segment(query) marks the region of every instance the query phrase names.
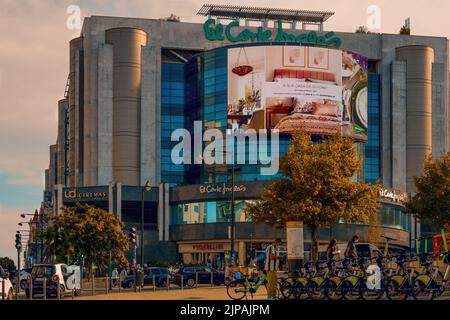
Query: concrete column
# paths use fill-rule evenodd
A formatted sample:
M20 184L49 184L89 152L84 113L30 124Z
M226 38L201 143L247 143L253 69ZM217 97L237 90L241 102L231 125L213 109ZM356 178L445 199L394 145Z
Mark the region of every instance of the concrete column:
M169 241L170 217L170 199L169 190L170 192L169 184L165 183L164 186L164 241Z
M56 211L56 215L60 215L62 213L63 203L63 186L61 185L57 185L57 200L55 204Z
M103 44L99 46L98 53L98 99L97 103L98 109L98 154L97 158L98 176L98 185L104 185L113 180L112 169L112 165L113 141L112 137L113 127L113 46L108 44Z
M446 65L442 63L433 63L432 76L432 127L432 152L434 156L440 156L446 153L446 142L450 137L446 137L446 131L449 126L450 120L447 119L446 114L446 107L448 99L446 89L446 78L447 76Z
M157 220L158 236L158 240L163 242L164 238L164 208L165 204L164 197L164 184L162 183L160 184L159 185L159 194L158 209Z
M160 145L159 133L161 129L157 125L157 105L156 100L158 89L160 87L158 78L160 77L160 63L157 62L158 58L157 50L151 47L142 49L142 76L141 99L141 115L140 162L140 185L144 185L148 179L152 185L156 185L160 182L158 178L157 163L160 163L160 157L158 157Z
M117 199L116 197L117 205L117 216L121 221L122 219L122 183L118 182L117 184L116 182L116 189Z
M394 61L392 64L392 73L391 77L392 81L391 99L392 107L391 111L392 115L391 121L392 131L392 188L400 190L406 190L406 177L404 173L406 172L406 139L407 135L406 126L406 75L406 62L402 61Z
M113 182L109 182L108 187L108 209L109 213L113 213L114 209L114 187L115 183Z
M68 162L69 166L68 187L76 187L76 143L76 112L78 111L79 103L78 97L79 91L79 65L76 64L79 62L78 55L83 46L83 38L79 37L70 41L69 84L70 82L69 89L69 143Z
M58 179L57 183L65 185L65 165L66 161L65 154L65 120L66 114L68 107L68 99L63 99L58 101L58 126L57 149L57 156L58 170L57 168L58 175Z
M113 145L113 152L112 168L113 180L120 181L124 184L129 185L140 185L140 134L141 130L140 126L141 96L141 53L142 47L147 45L147 35L143 30L132 28L114 28L106 31L106 43L114 46L113 53L114 57L113 61L113 129L112 133Z
M413 45L396 48L396 59L400 61L406 61L406 84L407 100L406 117L407 143L406 147L407 179L407 192L415 192L414 177L423 174L423 162L428 154L432 153L432 67L434 60L434 52L433 48L421 45Z
M246 243L243 241L239 241L238 246L238 251L239 265L242 266L246 266Z

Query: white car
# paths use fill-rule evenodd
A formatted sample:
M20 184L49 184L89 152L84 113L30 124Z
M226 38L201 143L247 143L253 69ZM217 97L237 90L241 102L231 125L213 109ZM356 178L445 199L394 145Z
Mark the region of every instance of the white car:
M60 297L63 298L66 293L71 293L73 289L75 295L79 296L81 292L80 277L80 270L79 266L68 266L65 264L57 263L59 264L37 264L33 266L25 289L26 296L29 298L32 291L33 296L38 295L43 295L44 291L43 289L44 279L46 279L46 295L53 295L57 297L58 287L59 286Z
M14 289L12 284L6 271L0 266L0 299L3 299L12 300L14 295ZM4 286L4 292L3 289L2 289Z

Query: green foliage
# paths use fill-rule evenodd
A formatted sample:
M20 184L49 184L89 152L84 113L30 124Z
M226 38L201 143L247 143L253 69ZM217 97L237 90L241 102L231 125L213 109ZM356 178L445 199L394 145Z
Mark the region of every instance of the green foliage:
M10 271L16 270L16 267L14 261L8 257L0 257L0 266L4 269Z
M450 151L441 158L433 160L431 155L425 160L424 167L424 174L419 177L414 177L417 192L406 205L408 212L414 214L420 219L425 222L431 222L450 231Z
M128 236L121 230L124 226L123 222L113 214L109 213L102 209L93 207L88 205L77 205L77 207L65 207L62 214L52 218L49 227L44 235L48 248L48 254L51 256L55 255L58 261L62 261L69 257L77 257L79 261L82 253L84 257L85 265L90 268L94 263L101 269L105 268L108 264L109 252L109 244L111 241L112 258L112 262L121 265L127 265L127 260L124 253L128 250Z
M280 227L284 227L287 221L301 221L311 230L313 248L312 253L313 259L317 258L318 241L317 236L318 229L322 227L333 227L342 219L347 223L369 222L371 216L377 214L379 191L380 186L355 182L351 178L359 171L363 160L357 158L352 139L336 135L320 143L313 144L310 136L300 131L294 134L291 145L285 156L280 159L280 168L285 177L270 184L265 190L261 199L248 207L247 211L255 222L265 222Z

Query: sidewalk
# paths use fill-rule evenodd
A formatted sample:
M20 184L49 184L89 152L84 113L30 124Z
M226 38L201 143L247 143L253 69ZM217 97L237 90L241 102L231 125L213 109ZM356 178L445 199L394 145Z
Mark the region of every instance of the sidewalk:
M170 291L164 290L159 290L155 292L151 291L147 291L139 293L132 292L104 294L92 296L83 296L75 298L75 300L231 300L227 295L225 286L218 287L202 287L190 289L171 289ZM253 300L266 300L266 291L264 287L260 287L257 293L254 295Z

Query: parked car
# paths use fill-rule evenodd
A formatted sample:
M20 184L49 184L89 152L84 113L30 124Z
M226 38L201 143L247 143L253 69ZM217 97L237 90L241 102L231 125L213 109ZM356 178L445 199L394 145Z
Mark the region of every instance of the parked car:
M197 265L195 266L186 266L176 274L175 273L173 282L181 286L181 280L183 277L183 286L194 287L197 280L199 284L211 284L211 282L215 285L221 285L225 283L225 276L224 272L219 271L213 268L201 265Z
M31 282L32 284L32 291L33 297L36 295L43 295L44 291L43 289L44 279L46 279L46 292L47 296L53 296L57 297L58 287L59 285L60 297L64 297L66 292L72 292L72 287L74 290L74 294L77 296L81 294L81 290L80 283L76 281L77 276L79 280L79 270L78 273L76 267L69 267L64 264L59 263L57 264L37 264L32 267L25 289L26 296L29 298L31 293Z
M153 278L155 278L155 285L158 287L163 287L167 286L167 282L168 278L170 279L169 275L170 273L168 268L151 267L145 269L144 274L145 272L144 281L144 285L153 285ZM121 284L123 288L130 288L134 287L135 279L135 275L128 275L125 279L123 279Z
M24 290L25 290L27 281L28 281L28 278L31 272L31 268L25 268L21 270L19 278L20 288Z
M13 299L14 292L13 285L10 280L8 272L6 271L0 266L0 299L4 299L11 300ZM4 291L2 290L3 286L5 287Z

